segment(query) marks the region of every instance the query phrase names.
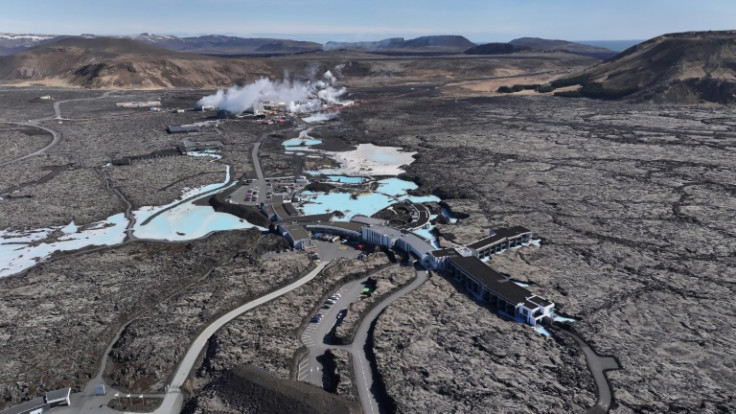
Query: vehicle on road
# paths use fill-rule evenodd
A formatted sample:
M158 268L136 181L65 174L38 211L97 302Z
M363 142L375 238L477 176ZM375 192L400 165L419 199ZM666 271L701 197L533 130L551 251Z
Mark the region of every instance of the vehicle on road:
M316 323L320 322L323 317L324 316L320 313L315 314L311 320L311 323Z

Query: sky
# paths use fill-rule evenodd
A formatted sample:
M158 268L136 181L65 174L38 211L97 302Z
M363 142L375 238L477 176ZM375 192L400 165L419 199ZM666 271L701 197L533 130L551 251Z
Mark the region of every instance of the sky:
M324 42L331 40L342 41L375 40L391 37L413 37L435 34L461 34L475 42L507 41L525 36L572 40L611 40L646 39L665 33L688 31L736 29L736 1L732 0L393 0L280 0L274 1L226 0L0 0L0 33L131 35L142 33L181 35L221 34L248 37L273 37Z

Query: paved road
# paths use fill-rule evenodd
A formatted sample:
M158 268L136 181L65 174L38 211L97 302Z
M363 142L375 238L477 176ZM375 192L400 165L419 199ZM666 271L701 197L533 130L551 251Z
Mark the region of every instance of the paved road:
M0 167L15 163L34 156L41 155L55 146L61 141L61 134L56 131L49 128L33 124L32 122L24 123L14 123L6 122L6 124L36 128L43 130L52 134L53 140L47 146L32 153L22 156L18 158L0 163Z
M308 356L300 362L298 372L298 380L307 382L322 388L326 386L323 375L322 366L318 359L331 347L325 343L325 338L336 324L338 321L337 316L343 310L347 311L349 305L359 297L362 289L362 283L367 277L360 280L349 283L338 289L336 293L340 293L342 297L327 309L322 308L319 312L324 316L319 323L311 323L302 334L301 341L309 348L310 352Z
M198 357L206 345L211 336L233 319L254 308L264 304L301 286L315 278L324 268L328 262L323 262L306 275L292 283L284 287L245 304L227 313L207 326L192 343L177 368L167 387L168 391L164 394L142 394L146 398L164 398L160 407L153 411L154 414L178 414L182 409L184 397L181 387L187 379ZM74 414L85 413L120 414L120 411L111 410L105 406L116 396L117 391L108 387L107 396L95 396L95 386L99 384L105 384L102 377L105 368L108 355L113 344L117 341L117 337L111 343L105 353L97 376L89 382L82 392L72 394L72 405L68 407L59 407L52 410L53 414ZM131 398L135 401L141 394L132 394ZM119 393L122 398L127 398L127 394Z
M359 295L362 287L361 282L368 278L348 283L339 290L342 294L341 300L333 305L329 311L323 312L324 317L321 323L308 327L302 335L302 341L310 350L308 357L299 362L298 379L323 387L322 366L316 358L322 355L327 349L345 349L353 355L353 371L355 375L355 381L364 414L378 414L382 411L376 396L372 390L374 382L373 373L366 351L366 345L371 325L386 308L402 296L416 289L428 280L429 272L422 268L417 268L417 276L411 283L396 291L385 298L368 313L363 319L357 330L353 343L345 346L335 346L324 343L324 337L336 322L336 316L339 311L347 308L350 302Z
M563 334L571 336L578 344L581 348L586 358L587 364L593 376L596 383L598 394L598 399L596 405L587 411L588 414L604 414L608 412L613 399L612 388L605 374L605 371L622 369L615 358L608 356L600 356L584 341L574 333L560 329L559 331Z
M359 299L365 282L368 278L386 270L386 268L374 272L363 278L346 284L336 291L342 296L327 309L321 308L319 313L323 314L323 319L318 323L311 323L302 334L301 340L310 350L309 355L300 361L298 372L298 380L307 382L320 387L325 387L322 369L322 365L318 359L329 349L337 347L327 344L325 339L332 329L342 320L337 318L341 311L347 312L351 303Z
M315 278L324 268L328 262L321 262L316 268L306 275L291 284L243 305L227 313L212 323L193 341L179 365L169 384L169 391L166 395L162 404L155 412L156 414L171 413L179 413L182 407L183 397L180 388L184 383L188 377L198 357L206 345L211 336L226 324L235 318L252 309L287 293L301 286Z
M367 357L365 346L368 340L368 335L372 324L386 308L402 296L418 288L428 280L429 276L429 272L425 270L417 270L417 277L413 282L390 295L368 313L364 318L356 333L354 341L350 347L350 351L353 356L353 370L355 374L355 380L364 414L380 414L380 405L372 391L374 380L370 364Z
M12 160L7 161L0 163L0 167L14 163L32 157L44 154L55 146L61 141L62 137L60 133L49 128L38 125L39 122L51 120L62 120L60 104L69 102L89 100L95 100L105 98L116 91L108 91L97 97L82 98L57 101L53 103L54 114L53 116L36 119L21 123L5 122L3 123L14 125L23 126L41 129L52 134L53 138L52 142L45 147L39 150Z
M257 179L260 181L264 180L264 176L263 173L258 154L260 149L261 142L260 140L255 142L252 152L252 159Z

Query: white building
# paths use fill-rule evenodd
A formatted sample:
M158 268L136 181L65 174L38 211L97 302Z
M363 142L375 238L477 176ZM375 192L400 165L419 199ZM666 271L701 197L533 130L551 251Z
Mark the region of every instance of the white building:
M432 267L431 251L436 249L424 239L410 232L398 230L391 227L374 225L369 225L362 228L362 238L365 242L388 248L398 248L415 256L424 267Z

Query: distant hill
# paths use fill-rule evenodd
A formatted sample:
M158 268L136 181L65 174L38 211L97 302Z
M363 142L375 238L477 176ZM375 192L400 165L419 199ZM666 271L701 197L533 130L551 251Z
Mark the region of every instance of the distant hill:
M0 56L8 55L20 52L34 46L50 43L63 39L65 36L31 34L14 34L4 33L0 35Z
M165 49L182 52L212 55L247 55L270 54L288 54L321 51L322 45L314 42L267 38L244 38L231 36L209 35L194 37L181 37L149 34L144 33L133 38L136 40Z
M476 55L487 55L508 54L532 50L532 48L527 46L521 46L509 43L489 43L472 47L464 51L465 54Z
M510 44L523 47L527 47L531 49L543 51L561 51L585 56L594 57L600 59L607 59L613 57L617 52L604 48L562 40L557 40L527 37L511 40Z
M228 59L176 52L160 48L131 39L99 37L71 37L49 44L36 46L10 56L0 57L0 80L30 84L36 83L63 86L78 86L92 88L153 88L189 87L198 88L226 86L238 81L250 81L269 72L268 68L258 60Z
M577 95L598 98L615 99L626 96L662 102L687 103L707 102L728 103L736 102L736 31L722 31L718 32L692 32L662 35L630 48L613 58L574 76L557 80L551 84L556 88L573 85L583 85L578 92L567 92L563 95Z
M418 53L425 52L461 53L467 49L475 46L475 44L462 36L452 35L439 35L435 36L424 36L407 40L403 38L390 38L377 41L347 42L337 42L331 41L326 43L323 47L324 51L339 50L362 50L374 52L405 52L409 53L414 52Z

